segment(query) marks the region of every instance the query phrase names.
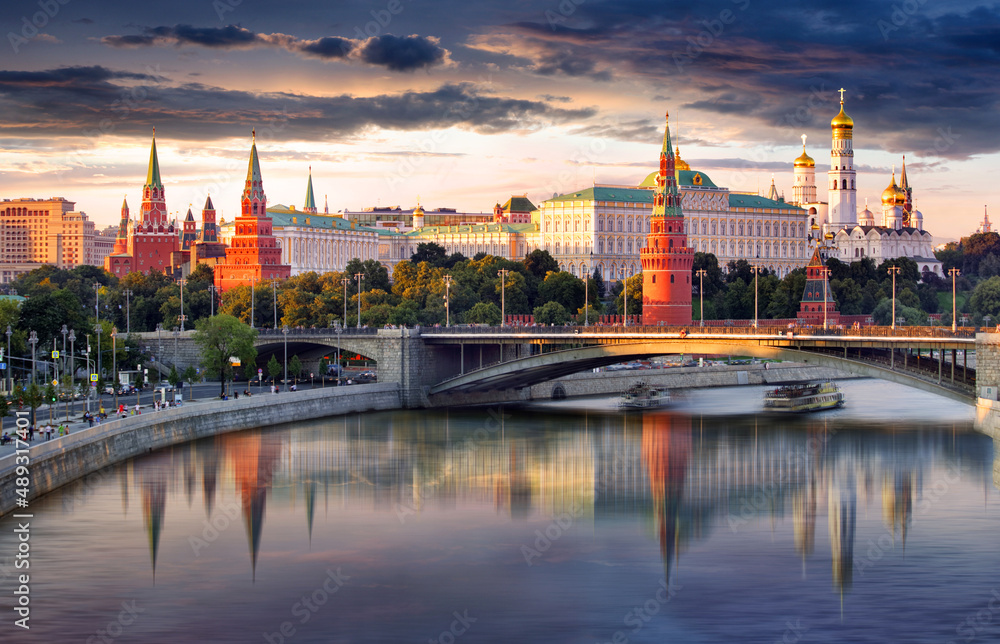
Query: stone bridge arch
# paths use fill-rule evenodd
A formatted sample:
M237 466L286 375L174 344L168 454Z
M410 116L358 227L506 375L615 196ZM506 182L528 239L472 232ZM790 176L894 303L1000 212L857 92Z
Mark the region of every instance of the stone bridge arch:
M974 400L967 394L909 374L884 368L871 363L819 353L783 347L698 339L672 340L668 343L652 341L583 347L550 352L496 364L449 379L430 387L429 394L476 392L524 387L586 370L630 360L636 360L671 354L749 355L753 357L784 360L831 368L866 377L878 378L930 392L967 404L974 404Z

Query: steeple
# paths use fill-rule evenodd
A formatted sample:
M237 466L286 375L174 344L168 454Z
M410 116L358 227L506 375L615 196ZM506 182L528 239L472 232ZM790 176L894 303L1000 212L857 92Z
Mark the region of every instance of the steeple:
M771 180L771 184L768 196L768 199L775 201L779 201L779 195L777 191L773 174L772 173Z
M244 191L241 199L243 215L262 216L266 215L266 197L262 185L262 180L258 155L255 142L255 128L252 132L252 145Z
M311 171L311 165L309 168L309 175L304 207L303 208L303 212L311 214L316 214L317 210L314 197L313 187Z
M155 129L154 127L146 182L146 187L163 189L163 187L161 179L155 140Z
M680 198L677 185L675 161L669 129L669 113L667 113L666 118L663 142L659 159L659 171L656 181L656 187L654 197L652 218L663 217L683 217Z
M324 195L324 214L329 214L328 201L327 195Z
M127 197L123 199L121 211L121 215L118 233L116 239L127 239L128 226L129 220L129 208L127 202Z
M905 159L905 154L903 156L901 175L900 183L899 187L904 191L909 189L909 186L906 172Z

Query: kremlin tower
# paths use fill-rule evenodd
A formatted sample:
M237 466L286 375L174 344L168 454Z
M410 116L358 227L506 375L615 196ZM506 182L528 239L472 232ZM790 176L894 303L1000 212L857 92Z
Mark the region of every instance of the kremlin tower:
M290 265L281 264L282 251L277 239L272 233L272 221L266 211L266 197L263 188L254 130L253 140L244 191L241 200L241 211L234 221L235 233L226 252L225 261L215 267L215 284L220 293L239 285L246 285L272 279L287 279L290 275Z
M309 168L309 176L303 212L307 214L317 214L317 209L314 197L312 178L311 171L311 165Z
M192 271L200 262L212 265L225 261L226 245L219 241L217 230L214 206L209 195L202 211L202 228L197 240L191 245L190 264Z
M853 119L845 113L843 95L845 90L841 89L840 111L831 121L832 136L831 159L831 168L828 175L831 188L829 194L829 226L835 231L856 225L857 208L856 173L853 166Z
M793 203L800 205L815 203L817 198L815 179L815 160L807 154L805 149L806 135L802 134L802 155L795 159L794 166Z
M821 258L818 246L814 251L813 256L807 267L806 283L800 305L800 310L797 314L797 318L804 324L821 325L826 321L827 325L838 324L840 319L840 314L836 307L832 289L829 284L829 270L825 266Z
M104 261L104 269L119 278L123 277L132 271L132 265L133 259L128 250L128 242L130 222L128 209L127 198L123 200L120 223L112 253Z
M692 320L692 289L691 280L694 250L686 246L681 198L678 189L674 154L672 148L669 129L669 114L668 114L660 157L649 232L644 247L639 250L643 272L643 325L689 325Z

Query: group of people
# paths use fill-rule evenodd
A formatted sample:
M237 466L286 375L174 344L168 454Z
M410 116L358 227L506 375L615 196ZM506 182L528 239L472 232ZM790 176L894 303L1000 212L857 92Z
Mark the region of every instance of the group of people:
M60 423L55 426L49 423L37 429L40 435L44 435L46 440L51 440L52 435L55 431L60 436L68 435L70 431L68 424L64 423ZM7 430L0 437L0 445L5 445L14 442L14 440L21 437L21 435L11 435ZM34 425L27 426L26 440L30 442L34 440L36 429Z

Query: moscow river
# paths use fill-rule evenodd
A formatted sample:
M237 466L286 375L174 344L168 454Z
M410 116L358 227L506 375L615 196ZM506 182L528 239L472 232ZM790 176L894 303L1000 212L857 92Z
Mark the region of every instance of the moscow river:
M1000 499L993 475L993 440L972 430L973 408L879 380L842 381L847 407L819 415L777 418L761 415L762 387L686 391L668 410L621 413L612 397L503 407L371 413L236 433L158 452L122 464L32 503L30 632L15 627L14 518L0 520L0 572L4 610L0 642L191 642L278 643L396 642L560 642L592 644L635 642L983 642L1000 640Z

